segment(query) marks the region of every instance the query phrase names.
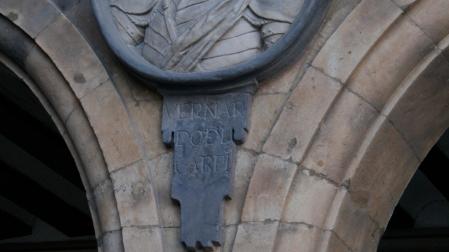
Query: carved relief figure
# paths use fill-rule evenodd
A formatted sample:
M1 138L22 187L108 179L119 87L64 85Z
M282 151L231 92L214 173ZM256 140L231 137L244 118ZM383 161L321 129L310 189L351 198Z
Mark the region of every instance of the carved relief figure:
M303 5L303 0L109 0L115 22L123 38L148 61L161 69L182 72L209 71L227 67L247 60L270 47L286 33Z

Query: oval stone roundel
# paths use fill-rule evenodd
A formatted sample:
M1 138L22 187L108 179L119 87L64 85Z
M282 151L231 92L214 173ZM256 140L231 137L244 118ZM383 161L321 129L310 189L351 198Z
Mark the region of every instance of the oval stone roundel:
M96 16L106 40L117 56L149 85L158 89L183 92L220 92L252 83L263 78L287 64L302 51L306 43L311 37L322 19L323 14L329 0L102 0L92 2Z

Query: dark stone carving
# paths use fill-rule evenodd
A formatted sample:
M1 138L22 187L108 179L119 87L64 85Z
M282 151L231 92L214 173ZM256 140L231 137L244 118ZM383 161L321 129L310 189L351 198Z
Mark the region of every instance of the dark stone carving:
M180 72L195 72L215 70L242 62L269 48L287 32L303 4L303 0L163 0L109 0L115 22L124 40L144 57L149 62L160 68Z
M165 64L165 59L160 62L150 59L150 54L143 55L144 45L151 47L154 43L142 43L149 26L149 20L145 14L158 13L150 11L162 3L162 10L166 11L173 7L168 2L181 2L181 0L97 0L91 1L99 24L108 44L121 61L141 78L144 84L161 91L179 93L212 93L223 92L258 82L289 64L302 52L315 33L323 19L326 8L331 0L207 0L207 2L215 2L221 4L226 8L240 6L243 10L238 9L240 14L236 16L235 23L243 18L257 27L266 46L258 53L240 61L222 65L225 68L217 67L204 71L193 71L190 67L179 71ZM273 20L288 24L288 29L277 26L278 33L283 35L270 38L262 34L265 26L266 33L275 28L264 25L267 20ZM221 23L222 12L218 11L216 15L208 15L211 19ZM193 49L189 47L187 51L180 50L175 57L184 58L183 54ZM251 10L255 14L253 17L247 12ZM215 30L211 27L210 34L215 34ZM180 38L181 44L188 41ZM205 49L200 54L211 52ZM121 16L125 21L117 21ZM182 0L182 2L189 2L194 0ZM131 42L127 34L131 34ZM173 18L165 19L163 20L173 20ZM210 14L213 12L205 11Z
M236 144L241 143L245 140L249 128L247 120L252 99L252 88L247 88L235 92L217 95L183 96L165 96L164 102L162 132L164 143L174 147L174 153L172 187L172 197L180 203L181 209L181 238L185 245L191 249L196 247L209 248L222 244L222 223L223 199L231 197L236 149Z

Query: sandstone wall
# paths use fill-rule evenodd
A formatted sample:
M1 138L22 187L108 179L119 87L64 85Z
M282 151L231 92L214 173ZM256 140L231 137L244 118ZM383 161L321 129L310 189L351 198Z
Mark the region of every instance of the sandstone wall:
M449 0L333 0L325 22L304 55L283 72L260 85L253 104L249 139L238 151L234 198L225 205L225 243L221 251L263 252L267 251L375 251L380 237L400 196L420 162L449 124ZM78 162L91 207L101 251L184 251L179 242L179 209L170 199L171 151L162 145L160 132L161 96L143 86L130 76L108 49L99 32L88 1L38 0L0 0L0 13L27 36L31 46L15 63L35 82L42 97L48 104Z

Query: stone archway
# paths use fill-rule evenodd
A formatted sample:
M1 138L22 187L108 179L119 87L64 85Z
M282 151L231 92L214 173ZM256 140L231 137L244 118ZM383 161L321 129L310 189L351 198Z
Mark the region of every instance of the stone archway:
M102 64L78 30L51 1L1 1L0 6L0 23L1 37L0 41L1 62L22 78L40 100L54 120L71 151L75 159L86 190L100 251L123 251L122 231L116 198L110 176L111 169L121 168L135 161L127 158L134 158L138 152L135 147L134 139L124 137L129 131L128 119L124 108ZM131 142L127 147L115 147L113 141L124 143ZM128 154L120 152L126 148L134 155L122 156ZM115 125L108 125L106 117L114 120ZM116 134L105 137L105 134L115 130ZM103 109L101 107L108 107L110 111Z
M395 205L412 174L429 149L449 125L449 116L445 111L448 105L449 39L449 2L445 0L334 0L326 22L304 57L274 79L266 81L257 92L253 108L252 126L248 140L238 153L234 198L225 207L226 241L222 251L309 251L373 251ZM169 198L170 165L171 155L162 145L160 138L160 98L151 91L144 89L115 62L97 35L84 16L67 18L51 0L5 0L0 2L1 28L0 50L17 69L34 84L56 119L79 164L91 200L96 230L103 251L184 251L178 242L179 212ZM81 1L78 13L90 16L89 1Z

